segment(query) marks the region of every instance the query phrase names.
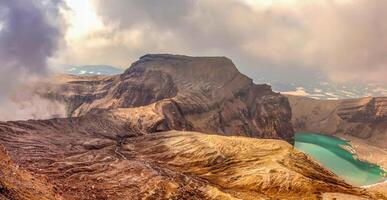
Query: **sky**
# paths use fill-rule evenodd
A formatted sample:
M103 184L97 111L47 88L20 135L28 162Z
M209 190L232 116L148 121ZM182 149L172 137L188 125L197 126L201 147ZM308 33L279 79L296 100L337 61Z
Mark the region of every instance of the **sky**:
M387 86L387 62L387 1L372 0L197 0L71 0L0 0L0 44L1 58L2 70L11 73L43 74L52 67L64 65L106 64L125 68L145 53L167 53L200 56L226 56L232 59L241 71L257 81L262 74L269 78L274 79L314 81L315 77L323 77L336 83L374 83ZM19 76L11 79L21 79Z
M231 58L241 71L255 78L256 74L267 74L273 78L296 79L304 78L310 74L323 76L335 82L357 82L386 84L387 65L387 23L383 23L387 16L387 1L353 0L192 0L111 0L107 1L99 0L82 1L74 0L65 0L69 8L65 13L65 19L68 24L68 30L65 36L68 45L59 52L56 62L78 64L109 64L121 67L127 67L140 56L147 53L168 53L192 55L223 55Z
M66 65L98 65L103 64L123 68L127 68L141 56L148 53L166 53L196 56L226 56L233 60L240 71L250 77L257 83L271 83L275 91L286 91L290 94L329 99L348 98L356 98L364 96L387 96L387 22L387 1L376 0L179 0L10 0L0 0L0 120L43 118L49 118L53 116L63 116L64 108L59 108L55 102L49 102L20 87L28 81L34 81Z

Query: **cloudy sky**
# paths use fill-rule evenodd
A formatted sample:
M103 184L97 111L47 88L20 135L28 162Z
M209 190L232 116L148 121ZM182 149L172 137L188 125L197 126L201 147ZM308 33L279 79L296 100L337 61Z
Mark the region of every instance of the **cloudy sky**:
M0 0L0 114L0 120L40 118L42 113L48 116L61 116L57 105L50 105L38 96L34 97L19 86L27 80L35 80L65 65L82 65L105 64L123 68L127 68L142 55L149 53L167 53L200 56L226 56L232 59L240 71L248 75L257 83L270 83L276 91L324 99L355 98L366 96L387 96L387 1L381 0L145 0Z
M87 64L107 64L120 67L127 67L140 56L147 53L166 53L196 55L223 55L231 58L241 71L254 78L258 78L261 74L278 79L292 79L297 80L320 76L339 83L375 83L386 85L387 63L387 1L381 0L201 0L35 0L28 1L15 0L0 0L0 48L5 49L15 41L21 43L15 51L1 50L2 55L14 57L1 62L2 66L7 61L8 69L19 68L38 73L51 66L66 64L80 65ZM15 11L13 18L10 14L10 10ZM23 21L23 16L31 21ZM38 50L33 49L35 44Z

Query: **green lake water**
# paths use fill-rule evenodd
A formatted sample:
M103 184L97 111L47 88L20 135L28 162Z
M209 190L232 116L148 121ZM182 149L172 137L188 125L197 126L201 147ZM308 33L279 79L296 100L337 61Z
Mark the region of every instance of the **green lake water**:
M343 179L347 181L347 182L356 186L363 186L385 181L387 179L385 171L376 165L358 160L349 152L341 147L343 145L351 146L348 142L339 138L335 137L312 133L297 133L295 137L295 147L299 150L309 155Z

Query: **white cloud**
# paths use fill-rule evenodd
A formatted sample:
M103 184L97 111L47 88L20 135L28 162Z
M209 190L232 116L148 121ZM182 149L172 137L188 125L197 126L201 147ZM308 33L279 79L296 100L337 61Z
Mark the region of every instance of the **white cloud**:
M356 94L352 92L344 90L337 90L340 92L350 96L356 96Z
M303 87L297 87L295 91L282 92L280 93L288 95L301 96L307 96L310 94L308 93L307 93Z
M374 89L373 88L373 92L379 94L383 96L387 96L387 89L382 87L378 87Z
M327 92L324 94L331 97L337 98L340 96L331 92Z
M64 0L69 9L63 10L62 11L67 22L69 26L67 32L66 36L67 40L85 37L90 33L99 30L103 29L103 24L101 20L97 15L94 7L91 1L83 0L84 1L74 0Z

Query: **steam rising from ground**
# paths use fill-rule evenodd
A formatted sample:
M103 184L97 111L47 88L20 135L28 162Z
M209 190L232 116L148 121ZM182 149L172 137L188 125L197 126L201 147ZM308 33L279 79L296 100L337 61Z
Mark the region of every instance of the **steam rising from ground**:
M66 110L65 106L61 103L56 101L49 100L32 93L28 93L28 95L19 93L13 96L8 100L2 102L0 109L1 114L0 115L0 121L20 120L35 119L41 119L60 118L65 117Z
M49 111L54 109L55 105L47 102L36 96L30 96L27 98L15 98L15 92L20 93L27 94L19 85L31 79L42 76L47 75L47 63L49 58L53 56L56 51L63 36L63 24L60 13L61 1L57 0L48 1L44 0L0 0L0 85L0 119L6 120L33 118L49 117L50 113L58 113Z

